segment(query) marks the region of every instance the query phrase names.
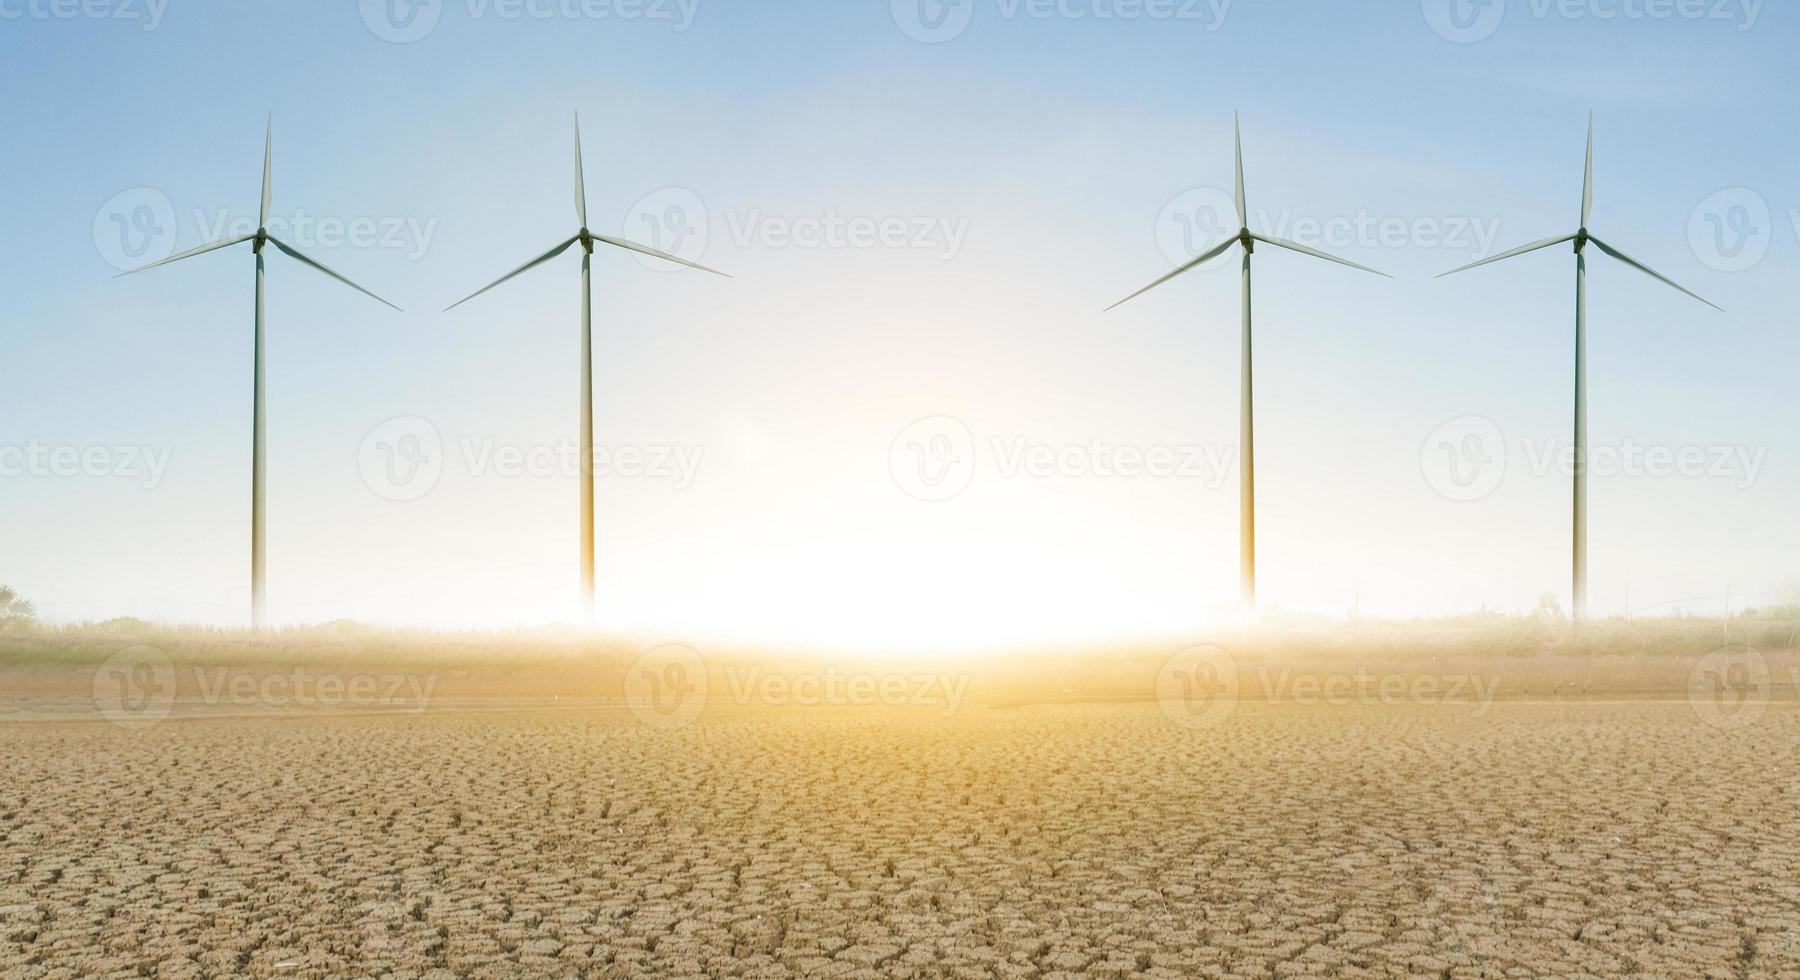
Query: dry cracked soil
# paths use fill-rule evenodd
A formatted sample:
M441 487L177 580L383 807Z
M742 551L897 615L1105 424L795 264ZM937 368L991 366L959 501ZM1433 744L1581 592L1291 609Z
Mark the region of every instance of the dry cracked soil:
M1322 706L1248 703L1217 724L1178 726L1152 704L913 708L710 708L686 727L648 728L620 709L465 711L271 718L183 718L139 729L96 721L0 725L0 975L11 977L155 976L402 977L620 976L1033 977L1800 977L1800 710L1776 704L1745 725L1705 724L1682 703Z

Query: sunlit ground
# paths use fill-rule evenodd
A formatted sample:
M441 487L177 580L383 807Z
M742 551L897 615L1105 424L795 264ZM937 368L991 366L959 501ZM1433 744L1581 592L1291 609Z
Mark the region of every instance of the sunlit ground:
M0 974L24 977L91 975L744 976L1785 976L1800 971L1800 804L1792 769L1800 744L1795 618L1779 612L1733 620L1609 621L1574 630L1563 620L1483 618L1429 623L1274 623L1163 642L868 657L645 643L566 632L431 634L339 625L258 635L122 623L0 633Z

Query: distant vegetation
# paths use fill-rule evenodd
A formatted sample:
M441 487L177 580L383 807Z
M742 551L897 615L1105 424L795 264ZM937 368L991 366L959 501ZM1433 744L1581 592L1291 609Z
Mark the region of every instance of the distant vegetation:
M854 649L772 649L694 641L683 637L598 637L566 626L506 631L439 632L339 622L266 631L167 625L126 618L75 625L44 624L0 630L0 690L59 684L76 694L92 690L90 671L125 650L147 646L167 658L187 685L199 671L223 668L260 674L301 668L327 672L431 675L439 697L613 698L645 650L685 642L702 659L715 696L725 696L746 678L779 672L794 676L826 670L944 672L969 679L971 699L1018 704L1060 700L1140 700L1155 693L1159 675L1184 649L1212 645L1228 653L1244 684L1265 687L1289 676L1481 677L1506 697L1657 696L1683 692L1701 659L1717 651L1753 649L1767 658L1773 685L1785 699L1800 681L1800 609L1767 608L1727 620L1716 617L1613 618L1575 626L1550 601L1528 616L1481 613L1443 619L1406 621L1290 616L1273 610L1247 631L1230 626L1102 643L1043 644L995 650L921 651L872 657ZM6 608L21 616L18 598L9 592Z
M9 631L20 631L32 628L38 623L35 606L29 601L20 596L11 588L0 584L0 630Z

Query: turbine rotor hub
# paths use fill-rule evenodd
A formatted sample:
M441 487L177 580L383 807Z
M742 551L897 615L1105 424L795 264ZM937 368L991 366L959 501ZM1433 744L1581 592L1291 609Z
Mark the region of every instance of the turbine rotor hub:
M1574 249L1577 254L1581 254L1591 239L1591 236L1586 228L1579 229L1575 237L1574 244Z

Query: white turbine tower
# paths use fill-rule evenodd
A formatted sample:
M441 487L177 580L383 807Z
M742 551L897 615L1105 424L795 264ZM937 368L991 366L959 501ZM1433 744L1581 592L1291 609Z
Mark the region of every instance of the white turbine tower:
M1594 120L1590 112L1579 228L1575 232L1526 245L1441 274L1439 278L1552 246L1573 242L1576 261L1575 374L1574 416L1575 466L1573 485L1573 504L1572 614L1575 621L1586 619L1588 606L1587 573L1587 475L1586 329L1587 303L1585 248L1591 244L1605 254L1721 312L1720 308L1592 235L1588 228L1593 199L1593 152Z
M447 312L511 279L556 257L578 242L582 245L580 437L581 466L580 501L580 536L583 614L585 623L592 625L595 587L592 356L590 263L596 241L730 278L729 275L640 244L591 232L588 227L578 113L575 122L575 201L578 229L574 235L481 289L446 308Z
M252 242L255 259L255 300L253 390L253 456L251 549L252 623L259 630L266 626L266 500L265 490L267 447L263 386L265 343L264 245L271 244L291 258L357 290L398 311L398 307L307 256L272 235L267 228L271 199L272 113L266 129L264 161L258 227L254 233L216 241L119 274L123 276L237 244Z
M1242 246L1241 297L1240 529L1240 577L1242 601L1246 610L1254 610L1257 601L1256 586L1255 489L1251 259L1256 242L1269 244L1383 276L1387 274L1291 241L1252 233L1249 229L1244 183L1241 127L1234 115L1235 171L1235 204L1240 228L1237 234L1108 308L1109 311L1148 291L1225 253L1234 246Z

